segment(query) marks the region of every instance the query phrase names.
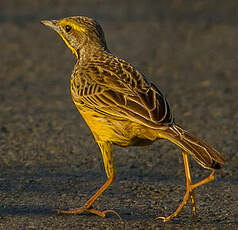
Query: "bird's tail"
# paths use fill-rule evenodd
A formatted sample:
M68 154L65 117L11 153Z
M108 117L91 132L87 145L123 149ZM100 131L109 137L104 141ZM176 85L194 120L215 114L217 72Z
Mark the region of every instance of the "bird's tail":
M195 160L201 165L205 168L215 169L219 169L225 162L224 158L222 156L219 152L197 137L184 130L180 127L174 124L173 125L164 127L164 129L160 129L158 133L159 138L162 138L167 139L175 144L181 148L186 152L192 155Z

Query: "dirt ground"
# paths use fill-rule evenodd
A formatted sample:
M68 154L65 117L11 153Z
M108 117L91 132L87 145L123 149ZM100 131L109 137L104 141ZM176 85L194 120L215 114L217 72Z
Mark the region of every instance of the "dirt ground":
M217 0L199 1L176 0L170 1L130 1L92 0L88 1L70 0L47 0L43 1L17 0L2 0L0 4L0 195L0 229L195 229L238 229L238 178L237 174L238 162L238 94L238 1L221 1ZM191 204L187 205L181 214L167 225L153 218L159 215L167 215L174 211L184 195L185 189L185 179L181 152L177 147L166 141L159 141L148 147L115 148L114 152L118 173L116 181L94 205L99 209L113 209L120 213L122 221L110 213L106 220L90 214L78 216L66 216L55 213L57 208L80 207L102 184L106 178L99 150L88 128L80 116L72 102L69 89L69 79L75 60L70 51L56 34L39 23L43 19L55 19L74 15L85 15L97 19L104 28L109 47L112 53L131 62L162 90L167 97L173 109L176 122L213 145L224 154L228 164L221 170L217 171L215 181L196 190L197 207L199 216L196 222L192 221ZM195 161L191 160L191 168L194 181L204 178L210 172L197 165Z

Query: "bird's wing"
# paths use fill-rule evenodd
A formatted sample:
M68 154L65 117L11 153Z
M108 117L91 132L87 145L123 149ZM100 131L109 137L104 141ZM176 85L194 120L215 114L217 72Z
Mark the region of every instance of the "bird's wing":
M151 83L148 83L143 76L131 65L121 59L113 58L109 63L103 62L93 62L87 65L87 71L84 71L84 76L77 78L72 77L71 82L71 91L73 99L76 105L81 106L85 106L98 112L115 118L116 119L128 119L151 127L160 126L164 124L170 124L173 120L169 105L166 99L156 86Z

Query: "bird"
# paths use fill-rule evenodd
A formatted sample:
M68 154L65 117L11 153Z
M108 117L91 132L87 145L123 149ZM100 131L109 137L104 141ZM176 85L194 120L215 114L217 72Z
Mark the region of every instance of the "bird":
M113 145L125 147L128 146L144 146L149 145L160 139L166 139L178 146L182 151L186 181L186 192L181 203L173 213L167 216L159 216L155 219L162 219L165 223L178 216L189 200L191 200L193 217L197 217L197 212L194 194L194 190L198 187L214 180L214 173L225 164L225 160L222 154L202 140L181 127L175 122L172 111L167 99L156 85L146 79L147 78L132 65L126 61L112 54L107 45L102 27L96 20L85 16L72 16L55 20L42 20L41 23L55 31L61 37L68 47L76 57L76 62L71 75L70 84L70 89L73 101L77 109L87 124L93 135L101 151L107 178L106 182L85 203L82 207L71 209L59 209L57 213L64 214L81 214L85 212L92 213L104 218L108 212L112 212L119 216L117 212L113 210L98 210L93 208L93 204L114 181L116 177L116 168L112 151ZM188 153L203 167L211 170L209 176L196 183L192 182L189 165Z

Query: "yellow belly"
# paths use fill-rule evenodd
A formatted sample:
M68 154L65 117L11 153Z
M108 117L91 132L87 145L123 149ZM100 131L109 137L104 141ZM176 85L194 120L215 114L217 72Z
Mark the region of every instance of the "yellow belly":
M97 142L98 141L109 142L121 146L133 146L149 145L157 139L156 131L154 131L150 128L148 128L140 124L138 124L129 120L123 119L115 119L106 115L102 114L90 109L84 109L78 108L79 111L84 119L91 130Z

